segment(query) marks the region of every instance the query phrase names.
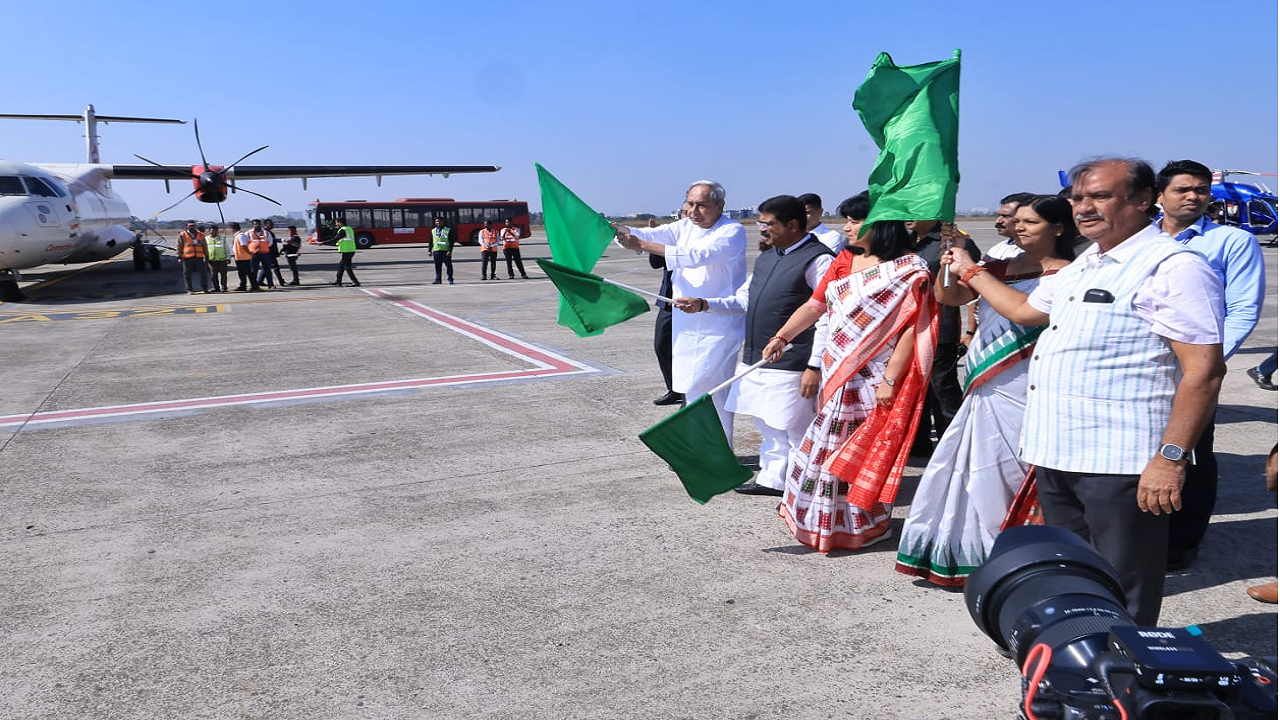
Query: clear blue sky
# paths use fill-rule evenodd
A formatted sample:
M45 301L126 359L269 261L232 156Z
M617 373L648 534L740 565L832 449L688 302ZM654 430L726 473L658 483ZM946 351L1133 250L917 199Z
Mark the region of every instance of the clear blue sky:
M90 102L103 114L198 118L209 161L227 163L263 143L272 146L250 160L264 164L498 164L505 168L495 175L422 178L346 179L254 182L245 186L280 199L286 210L302 210L310 200L448 195L459 199L521 198L540 208L533 162L539 161L596 209L610 214L670 211L693 179L714 178L727 186L729 207L748 207L779 193L819 192L832 211L841 199L863 189L877 152L850 105L877 52L886 51L900 64L928 63L963 49L959 209L988 205L1012 190L1057 191L1056 172L1087 156L1112 153L1143 157L1154 164L1187 156L1217 168L1277 170L1277 9L1275 0L1137 2L1122 0L1042 2L865 2L861 0L778 2L447 2L329 1L113 2L75 0L52 5L29 2L8 4L3 112L79 113ZM190 126L108 125L101 128L103 162L130 163L134 152L164 163L198 163ZM27 162L84 162L82 132L75 123L0 121L0 157ZM115 186L137 216L150 215L191 189L180 182L168 196L159 182L120 181ZM228 219L267 214L275 207L242 193L225 205ZM217 218L215 208L191 201L163 217Z

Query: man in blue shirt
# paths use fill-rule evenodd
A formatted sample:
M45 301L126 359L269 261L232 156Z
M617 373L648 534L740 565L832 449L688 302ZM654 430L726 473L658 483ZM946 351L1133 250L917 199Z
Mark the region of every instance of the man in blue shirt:
M1158 200L1164 215L1155 221L1162 234L1194 250L1205 258L1223 283L1225 290L1225 313L1223 347L1224 358L1230 358L1256 326L1264 298L1265 282L1265 264L1257 241L1251 234L1241 229L1218 225L1205 215L1211 201L1212 172L1204 165L1191 160L1170 161L1157 175ZM1168 567L1170 571L1182 569L1194 562L1213 511L1217 486L1217 463L1213 453L1214 424L1212 419L1195 447L1194 464L1188 467L1182 509L1171 516Z

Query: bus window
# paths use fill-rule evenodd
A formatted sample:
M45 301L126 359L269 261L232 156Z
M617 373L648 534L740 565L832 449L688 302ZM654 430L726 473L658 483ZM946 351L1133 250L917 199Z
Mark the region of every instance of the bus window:
M377 228L387 228L391 227L390 220L390 209L382 208L369 210L371 217L371 223L366 227Z

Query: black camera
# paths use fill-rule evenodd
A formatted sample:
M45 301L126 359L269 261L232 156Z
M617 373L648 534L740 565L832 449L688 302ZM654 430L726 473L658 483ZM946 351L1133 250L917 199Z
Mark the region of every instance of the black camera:
M1018 710L1025 720L1221 720L1276 717L1276 658L1228 661L1193 629L1138 627L1125 609L1124 594L1114 569L1082 539L1066 529L1040 526L1011 527L997 538L988 559L970 575L965 588L966 604L975 623L1022 667L1023 697Z

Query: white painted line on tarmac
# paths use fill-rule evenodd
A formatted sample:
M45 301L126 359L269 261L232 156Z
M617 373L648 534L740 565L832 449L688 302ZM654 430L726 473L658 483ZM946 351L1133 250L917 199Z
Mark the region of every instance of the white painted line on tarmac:
M69 426L113 419L149 419L186 414L200 410L244 405L263 406L301 401L378 395L431 387L477 385L516 380L598 374L601 370L494 330L477 325L412 301L386 300L410 312L529 364L532 368L486 373L475 373L274 391L149 402L0 416L0 430L19 431ZM374 298L383 299L390 296L378 290L366 290Z

